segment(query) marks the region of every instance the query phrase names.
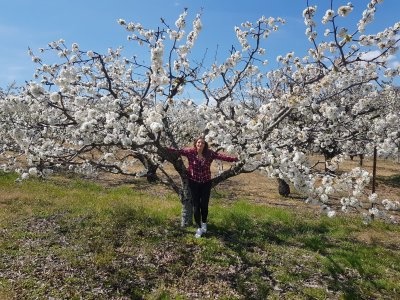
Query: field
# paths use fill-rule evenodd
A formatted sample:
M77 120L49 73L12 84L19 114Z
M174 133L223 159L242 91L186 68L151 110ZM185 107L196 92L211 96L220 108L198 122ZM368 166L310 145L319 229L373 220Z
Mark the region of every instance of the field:
M0 299L398 299L400 292L400 228L398 224L388 224L377 221L365 226L357 214L341 215L335 218L326 218L318 208L304 204L303 197L294 191L287 199L278 195L276 182L257 173L240 175L225 182L213 189L210 210L209 231L204 238L197 239L193 236L195 228L179 228L180 204L177 196L161 186L148 184L145 180L127 182L118 178L106 176L95 181L69 176L56 176L46 181L37 179L16 183L14 174L0 173ZM400 165L390 161L378 161L377 193L392 199L400 199ZM357 164L357 160L346 162L344 169ZM363 163L367 169L371 168L372 162L367 160Z

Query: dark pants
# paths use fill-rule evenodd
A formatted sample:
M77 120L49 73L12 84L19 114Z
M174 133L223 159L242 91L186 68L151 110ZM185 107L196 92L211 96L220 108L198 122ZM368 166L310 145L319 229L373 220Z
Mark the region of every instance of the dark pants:
M189 187L191 192L193 205L194 217L196 223L198 227L201 227L201 222L206 223L208 215L208 207L210 195L211 187L211 181L205 182L206 183L201 183L190 180L189 183Z

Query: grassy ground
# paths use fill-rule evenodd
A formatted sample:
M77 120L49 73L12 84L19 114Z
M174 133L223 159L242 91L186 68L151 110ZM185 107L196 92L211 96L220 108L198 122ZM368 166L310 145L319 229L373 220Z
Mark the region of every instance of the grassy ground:
M0 173L0 299L399 299L400 289L400 226L375 222L366 226L356 217L337 218L329 219L310 209L294 209L290 206L277 206L232 194L230 190L214 190L210 210L209 231L204 238L194 239L194 228L179 228L180 206L177 196L169 192L158 193L151 188L138 185L123 185L110 187L75 178L56 177L48 181L30 180L15 184L16 175ZM392 176L388 183L397 182Z

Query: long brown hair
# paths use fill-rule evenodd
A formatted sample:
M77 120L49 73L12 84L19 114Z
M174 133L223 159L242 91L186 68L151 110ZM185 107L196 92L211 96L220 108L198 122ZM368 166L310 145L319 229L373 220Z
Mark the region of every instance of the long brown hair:
M204 141L204 147L202 153L203 155L207 154L208 150L209 150L209 146L207 140L206 142L204 137L198 137L198 138L194 140L193 146L196 150L196 145L197 141L201 139L202 140Z

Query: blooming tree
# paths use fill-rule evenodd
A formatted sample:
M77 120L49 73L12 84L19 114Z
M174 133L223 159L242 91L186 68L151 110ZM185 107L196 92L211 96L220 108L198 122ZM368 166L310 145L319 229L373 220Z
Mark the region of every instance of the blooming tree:
M382 209L397 209L396 202L379 202L375 194L367 199L374 206L366 207L362 202L363 191L369 182L369 174L360 167L336 177L329 173L315 173L306 154L307 149L325 149L328 153L337 148L346 151L357 141L369 144L381 130L393 130L379 125L383 117L379 112L381 107L373 103L380 89L389 90L391 80L399 74L399 70L388 68L388 61L397 51L400 22L374 35L363 35L365 27L372 21L379 1L371 0L354 31L339 27L340 20L353 11L350 3L334 10L331 4L322 20L327 41L318 41L316 6L308 6L303 12L307 37L311 46L306 56L300 57L291 52L277 58L280 64L276 70L266 71L264 41L285 22L280 18L262 17L254 23L246 22L235 28L240 51L233 47L225 61L208 64L191 59L192 50L202 27L200 14L194 17L190 31L186 32L188 12L184 11L172 27L162 20L162 27L157 30L146 29L139 23L117 20L129 32L128 39L149 50L149 59L136 57L124 58L122 48L110 49L107 54L83 50L75 43L69 48L62 39L51 43L42 52L55 51L60 58L60 63L47 64L30 50L33 61L38 64L36 79L25 86L18 94L4 96L0 103L0 130L3 138L1 155L6 158L5 168L14 169L21 168L17 155L24 154L30 167L21 176L44 175L61 168L77 172L90 173L100 170L132 176L138 176L137 165L145 166L145 175L152 180L157 180L167 185L179 194L183 207L181 224L185 226L191 223L191 204L186 169L181 158L168 151L168 147L182 148L202 133L216 149L238 154L239 161L212 179L213 186L238 174L260 170L271 176L279 176L292 182L296 189L306 194L309 202L322 204L329 215L334 215L332 196L340 194L343 211L355 208L370 215L386 217ZM202 100L185 98L183 91L191 89L202 96ZM383 145L379 144L388 152L395 149ZM385 75L388 82L382 83L381 74ZM365 127L374 118L374 126ZM393 138L394 134L387 132L387 138ZM372 50L379 50L372 56Z
M392 157L397 155L397 162L400 162L400 104L399 100L400 95L400 91L399 87L392 87L382 91L379 95L378 99L374 99L382 105L379 118L374 118L372 124L373 128L369 134L378 148L378 155L382 157Z

